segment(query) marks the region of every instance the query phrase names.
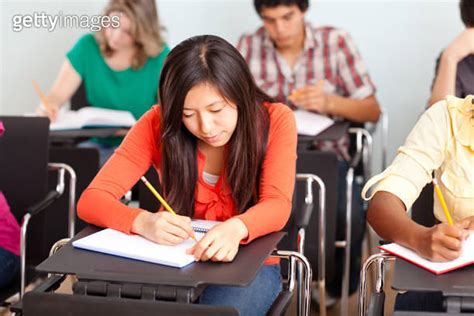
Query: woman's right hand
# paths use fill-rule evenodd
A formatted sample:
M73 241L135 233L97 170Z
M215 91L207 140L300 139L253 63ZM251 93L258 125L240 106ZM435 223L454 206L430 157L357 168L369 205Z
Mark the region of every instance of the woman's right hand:
M60 107L71 98L78 89L82 81L81 77L72 66L67 58L63 63L63 64L54 84L49 92L48 91L45 101L49 104L44 104L44 100L35 111L39 115L49 117L51 121L56 121Z
M191 226L191 218L184 216L171 214L170 212L164 211L153 213L145 211L139 214L135 219L132 225L132 232L140 235L159 244L168 245L177 245L195 234Z
M419 236L416 249L419 254L431 261L438 262L443 262L453 260L460 256L463 243L467 237L469 232L459 223L456 223L452 226L446 223L441 223L430 228L426 228Z
M49 102L47 107L42 103L37 107L36 112L36 114L40 116L47 116L50 120L52 122L56 121L58 114L59 110L59 106L50 103Z

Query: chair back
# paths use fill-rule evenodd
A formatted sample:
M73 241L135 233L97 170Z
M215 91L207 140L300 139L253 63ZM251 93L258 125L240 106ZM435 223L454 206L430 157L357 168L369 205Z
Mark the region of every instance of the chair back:
M325 152L303 149L298 149L297 173L309 173L317 175L324 182L326 189L326 234L325 238L326 266L326 281L327 283L334 279L336 227L337 179L337 156L332 152ZM312 271L317 271L319 247L318 245L319 233L319 222L318 211L319 191L313 187L313 195L314 207L306 232L306 238L304 246L304 254L308 259L311 264ZM298 232L297 222L303 207L305 196L305 189L306 183L302 182L296 182L292 213L288 222L284 229L288 234L287 238L283 239L279 245L278 249L296 250L296 240ZM282 269L284 274L286 269Z
M90 105L87 98L84 82L82 82L78 89L76 91L71 98L70 103L70 109L73 110L78 110L82 108Z
M72 167L76 174L76 191L75 201L78 201L79 197L95 176L99 169L99 154L97 148L85 148L62 146L64 147L50 147L49 156L49 162L64 163ZM64 194L49 207L46 213L46 223L45 230L47 233L45 237L46 248L48 251L57 240L68 237L68 218L69 194ZM57 181L57 171L49 171L49 189L54 191ZM81 220L76 215L75 224L76 233L86 227L86 223ZM65 192L69 192L69 174L65 174Z
M49 122L48 118L30 117L0 116L5 128L5 133L0 139L0 190L4 193L13 214L20 223L29 206L41 200L47 193L49 147L48 146ZM27 261L33 263L40 263L44 254L44 225L45 219L44 214L40 214L32 219L30 223L29 237L27 245L28 251Z

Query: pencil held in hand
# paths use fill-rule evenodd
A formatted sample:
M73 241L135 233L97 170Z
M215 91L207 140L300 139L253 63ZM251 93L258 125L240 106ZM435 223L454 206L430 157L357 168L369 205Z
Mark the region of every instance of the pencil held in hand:
M141 180L158 200L165 209L174 215L177 215L175 211L169 205L164 199L148 181L143 175L141 178ZM198 242L194 234L191 236L190 236L194 241Z
M32 80L32 83L42 103L45 108L46 112L47 111L50 109L48 101L46 97L41 90L39 86L35 80Z
M444 212L448 222L452 227L453 223L453 222L449 211L443 195L439 186L436 179L434 177L432 180L434 187L434 189L437 195L440 202L442 208Z
M47 98L40 88L36 81L32 79L32 83L36 92L38 95L41 101L41 106L37 109L37 113L40 115L47 115L50 119L52 121L56 120L57 114L57 108L53 107L49 102Z

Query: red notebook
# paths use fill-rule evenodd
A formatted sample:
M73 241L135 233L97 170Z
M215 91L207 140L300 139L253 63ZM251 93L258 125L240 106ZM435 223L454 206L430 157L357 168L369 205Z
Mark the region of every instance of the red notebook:
M464 243L461 256L454 260L447 262L432 262L421 257L413 251L396 243L380 246L379 248L387 252L403 259L427 270L437 275L443 274L469 265L474 264L474 232L473 231Z

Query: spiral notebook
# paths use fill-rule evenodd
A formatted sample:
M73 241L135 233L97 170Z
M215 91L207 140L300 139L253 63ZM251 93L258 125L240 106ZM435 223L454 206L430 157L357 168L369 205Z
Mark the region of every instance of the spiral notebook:
M461 256L454 260L446 262L433 262L423 258L413 251L395 243L387 244L389 245L380 246L381 249L429 271L437 275L443 274L469 265L474 264L474 232L471 231L470 235L464 242Z
M130 235L111 229L105 229L73 242L72 245L76 248L99 252L122 257L164 265L181 268L195 261L192 255L186 254L186 250L193 246L196 243L190 238L177 245L172 246L160 245L138 235ZM193 220L191 224L195 233L197 240L201 239L207 231L220 222L216 221L200 220Z

